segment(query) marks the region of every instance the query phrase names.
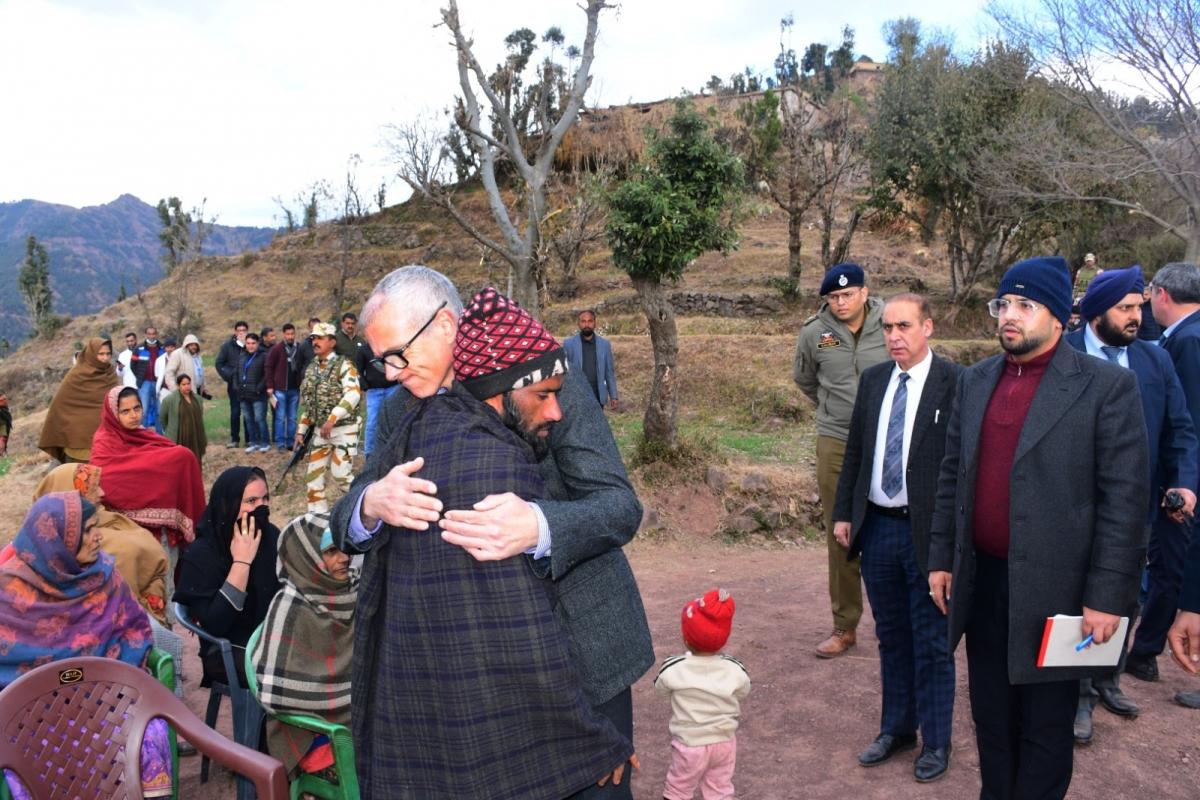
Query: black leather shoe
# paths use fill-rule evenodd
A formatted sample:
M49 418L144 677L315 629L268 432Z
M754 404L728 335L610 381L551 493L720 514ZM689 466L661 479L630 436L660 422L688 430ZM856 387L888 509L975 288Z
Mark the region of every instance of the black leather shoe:
M925 783L934 781L942 777L948 769L950 753L950 747L936 748L925 746L916 760L914 767L914 777L919 782Z
M1175 694L1174 698L1177 703L1186 707L1194 709L1200 709L1200 691L1194 692L1179 692Z
M1074 739L1076 744L1081 745L1087 745L1091 743L1093 736L1093 729L1092 710L1089 702L1085 700L1079 703L1075 717L1074 724Z
M1148 682L1155 682L1159 680L1159 674L1155 655L1138 655L1130 654L1127 659L1124 671L1137 679Z
M1094 690L1098 693L1100 702L1108 711L1119 716L1136 717L1140 713L1140 709L1118 686L1094 686Z
M867 767L876 766L886 761L897 753L915 747L917 737L915 733L901 736L895 736L887 734L880 734L869 747L860 754L858 758L860 765Z

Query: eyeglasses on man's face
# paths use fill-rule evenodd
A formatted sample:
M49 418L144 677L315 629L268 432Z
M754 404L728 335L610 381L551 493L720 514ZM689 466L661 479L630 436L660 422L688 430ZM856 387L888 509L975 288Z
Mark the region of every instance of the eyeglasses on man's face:
M995 298L986 303L990 315L995 318L999 318L1003 315L1026 318L1035 314L1045 306L1034 301L1024 298L1013 300L1002 298Z
M398 348L387 351L377 357L370 360L370 364L379 371L386 374L386 368L389 366L398 371L408 368L409 362L404 354L422 334L434 321L442 309L447 306L447 301L443 301L428 320L423 324L405 344Z

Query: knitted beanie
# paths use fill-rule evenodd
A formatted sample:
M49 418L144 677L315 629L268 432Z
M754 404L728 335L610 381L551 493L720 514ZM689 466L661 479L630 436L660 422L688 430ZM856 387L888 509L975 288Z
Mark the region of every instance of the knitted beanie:
M692 650L714 653L719 652L725 645L730 634L735 608L735 601L725 589L715 589L706 593L703 597L690 601L683 607L681 615L681 628L684 640Z
M464 311L458 327L454 351L454 368L456 379L477 398L482 400L536 383L567 371L567 359L561 346L543 326L514 301L502 295L494 287L487 287L475 295Z
M1089 320L1102 315L1117 304L1130 293L1141 293L1145 285L1140 265L1135 265L1126 269L1109 270L1092 279L1080 304L1080 311L1083 318Z
M1007 294L1015 294L1043 304L1065 326L1070 316L1073 298L1070 273L1066 260L1058 256L1028 258L1013 265L1005 273L996 291L997 298Z

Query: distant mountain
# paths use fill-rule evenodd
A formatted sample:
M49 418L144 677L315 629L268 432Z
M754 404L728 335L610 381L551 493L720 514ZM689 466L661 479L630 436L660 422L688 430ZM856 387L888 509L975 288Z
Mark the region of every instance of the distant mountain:
M14 346L28 336L29 324L16 279L25 257L26 239L32 233L48 251L55 314L80 314L94 312L117 300L122 282L130 295L159 281L163 276L159 238L160 221L154 207L127 193L108 204L78 208L32 200L0 204L0 334ZM203 244L205 255L230 255L264 248L276 233L273 229L216 225Z

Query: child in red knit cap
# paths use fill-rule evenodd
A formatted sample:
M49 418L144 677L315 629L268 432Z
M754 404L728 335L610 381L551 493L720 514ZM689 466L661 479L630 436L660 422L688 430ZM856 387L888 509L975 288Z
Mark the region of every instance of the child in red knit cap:
M735 659L720 652L729 637L735 608L734 600L725 589L717 589L687 603L682 610L681 628L684 643L690 652L666 659L655 681L655 689L671 697L672 717L669 727L672 737L672 755L664 790L664 800L692 800L698 785L704 800L724 800L735 795L732 780L736 758L736 737L741 701L750 691L750 681L744 666Z

